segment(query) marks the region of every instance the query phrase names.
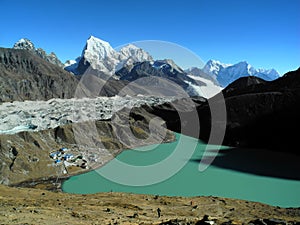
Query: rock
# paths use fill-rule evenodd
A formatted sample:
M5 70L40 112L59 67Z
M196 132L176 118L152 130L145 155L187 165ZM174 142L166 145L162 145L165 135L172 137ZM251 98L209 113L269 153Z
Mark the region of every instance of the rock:
M281 219L272 218L270 219L259 219L253 220L248 223L250 225L250 224L257 225L284 225L288 224L287 222Z
M195 225L213 225L215 222L211 220L209 220L209 216L208 215L204 215L202 219L198 221L197 221Z
M264 222L269 225L286 225L287 223L287 222L281 219L272 218L270 219L263 219Z
M191 223L186 220L178 219L171 219L173 220L164 221L166 222L159 223L159 225L190 225Z

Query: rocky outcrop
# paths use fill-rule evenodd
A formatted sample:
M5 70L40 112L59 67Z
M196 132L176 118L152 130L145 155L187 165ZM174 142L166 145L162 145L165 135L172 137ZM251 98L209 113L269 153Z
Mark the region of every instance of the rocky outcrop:
M36 55L37 55L41 58L50 63L58 66L62 68L63 68L64 65L63 64L58 58L54 52L52 52L49 54L46 53L43 49L39 48L35 50Z
M13 101L17 100L21 101L28 100L47 100L53 98L73 98L78 82L76 78L61 68L48 62L37 56L30 51L21 49L10 49L0 48L0 102Z

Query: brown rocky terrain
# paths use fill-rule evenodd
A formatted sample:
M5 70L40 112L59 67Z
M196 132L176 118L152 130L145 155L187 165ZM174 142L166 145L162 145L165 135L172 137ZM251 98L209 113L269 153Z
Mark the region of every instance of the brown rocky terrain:
M56 193L38 189L18 188L13 188L0 185L0 224L25 224L29 225L48 224L55 225L64 224L97 224L101 225L108 224L171 224L169 225L206 224L200 222L204 215L209 215L208 219L218 224L230 225L231 224L273 225L280 224L284 225L293 224L299 224L300 220L300 208L281 208L253 202L215 197L170 197L136 194L114 193L101 193L89 195L78 195L63 193ZM158 218L157 208L161 209L161 216Z
M70 98L74 96L78 81L75 77L58 66L50 63L29 51L21 49L12 49L0 48L0 102L13 101L20 100L18 101L29 100L47 100L53 98Z

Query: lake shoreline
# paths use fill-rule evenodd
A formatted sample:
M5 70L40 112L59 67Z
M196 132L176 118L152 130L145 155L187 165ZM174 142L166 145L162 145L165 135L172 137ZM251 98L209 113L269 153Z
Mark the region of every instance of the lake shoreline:
M124 149L121 149L114 151L114 158L105 161L100 163L94 164L89 169L83 170L79 170L70 174L63 174L58 177L52 176L48 177L25 181L15 184L7 185L10 187L30 188L34 188L51 191L57 192L61 192L65 193L62 188L62 184L69 179L75 176L81 175L90 172L95 171L100 168L104 166L124 151L131 150L127 148ZM162 143L171 143L176 141L176 137L175 132L172 132L172 138L167 139ZM135 147L132 148L135 148L146 147L143 145L139 145Z
M66 182L72 181L72 178L78 176L87 174L92 172L96 172L108 163L111 161L107 161L106 163L90 169L77 173L65 175L58 178L57 177L43 178L36 180L23 182L16 185L10 185L16 187L24 187L35 188L53 191L58 192L68 193L69 192L63 189L63 184ZM199 194L193 194L189 195L180 193L170 194L162 193L164 194L154 193L149 193L146 186L145 192L121 191L112 187L111 189L102 191L96 191L95 193L109 192L112 190L117 192L121 192L125 194L129 192L133 192L139 194L151 194L156 195L156 194L173 197L180 197L186 196L184 197L207 196L214 196L225 197L233 199L238 199L242 200L242 199L251 201L247 198L231 197L231 195L226 195L211 193ZM228 164L225 157L228 153L230 159L235 158L230 155L238 150L243 155L245 149L236 149L234 150L230 149L230 151L222 151L222 158L216 158L214 163L211 166L222 168L222 166L226 170L230 170L233 168L227 168L223 166L229 164L230 165L234 165L230 160ZM128 152L132 151L129 149L121 149L116 156L117 158L122 153ZM297 206L293 205L289 206L280 206L285 208L293 207L297 208L300 204ZM253 201L265 203L266 204L276 206L276 204L271 204L261 201L253 200ZM256 149L252 149L251 152L256 151L261 154L261 151ZM193 163L200 163L194 158L192 158ZM264 169L266 165L264 160L262 165L264 166ZM243 162L239 158L235 161ZM258 179L267 179L263 176ZM178 137L176 135L176 141L178 141ZM220 160L224 165L220 165ZM249 156L246 156L247 160L249 159ZM259 161L256 161L256 164L259 164ZM245 166L247 164L241 163ZM75 191L70 193L76 193ZM170 143L175 143L173 142L167 142Z
M217 151L211 148L206 152L206 144L196 139L183 135L175 137L178 141L157 146L157 149L149 151L140 151L132 150L124 151L118 155L116 161L135 166L143 166L139 169L131 172L120 168L113 159L106 166L94 171L73 177L65 181L63 191L71 193L86 194L91 194L101 192L116 192L159 195L170 196L219 196L236 199L241 199L263 203L275 206L288 207L300 207L300 197L297 191L300 187L300 180L296 177L284 177L285 173L290 173L291 170L300 167L295 163L289 166L289 161L283 164L286 157L293 157L282 153L278 155L274 153L273 157L268 156L271 152L258 149L246 150L248 149L226 148ZM144 165L156 165L157 162L164 162L170 168L174 169L174 165L166 163L165 159L174 154L173 152L178 144L184 149L175 150L181 152L179 158L173 163L184 163L183 167L172 175L156 183L149 184L148 180L154 179L151 176L163 175L162 171L156 171L154 166L146 178L142 170ZM209 161L210 157L214 157L213 161L204 172L199 171L199 163L205 151L205 156L202 163ZM193 147L193 143L198 145L191 156L189 158L185 153L187 148ZM144 179L147 183L135 186L136 181L140 179ZM274 170L274 162L279 164L278 170ZM119 177L119 181L115 181L115 177Z

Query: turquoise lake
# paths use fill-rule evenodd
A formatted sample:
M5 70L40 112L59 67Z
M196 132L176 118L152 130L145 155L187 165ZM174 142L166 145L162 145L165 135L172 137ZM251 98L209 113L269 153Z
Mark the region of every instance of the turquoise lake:
M202 142L197 139L182 135L176 134L177 141L170 143L166 143L155 146L148 146L124 151L113 160L97 170L74 176L65 181L62 187L64 192L85 194L89 193L106 192L124 192L161 195L174 196L216 196L256 201L276 206L287 207L300 207L300 192L299 165L299 157L280 153L274 153L266 151L245 151L223 147L218 151L216 151L216 146L208 146ZM205 161L208 161L216 156L213 162L203 171L199 171L199 163L205 153ZM206 147L210 148L205 151Z

